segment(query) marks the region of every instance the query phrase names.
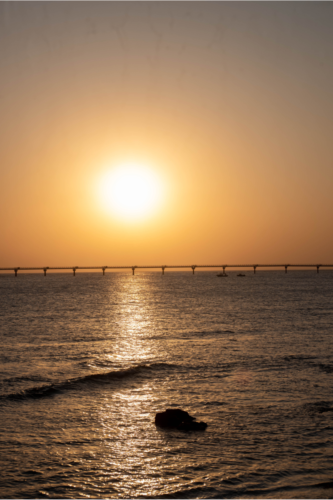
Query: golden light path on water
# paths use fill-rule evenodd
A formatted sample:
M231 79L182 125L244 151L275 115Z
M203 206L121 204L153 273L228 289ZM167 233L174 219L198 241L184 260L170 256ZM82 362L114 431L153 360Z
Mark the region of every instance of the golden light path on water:
M155 304L156 300L153 293L150 282L144 279L136 280L129 276L121 282L121 287L117 292L117 313L110 318L110 330L116 325L119 334L114 345L112 356L112 360L116 359L123 362L134 363L144 363L147 359L162 358L164 353L159 350L154 341L155 321L156 309ZM114 305L114 291L110 289L110 303Z
M113 474L118 471L118 487L130 496L133 491L142 489L145 495L152 496L165 489L165 478L159 471L160 467L160 453L146 451L152 449L151 444L152 437L150 428L156 409L160 403L153 380L133 389L129 393L127 383L125 390L116 391L111 397L108 391L106 398L106 403L98 408L97 415L102 431L102 441L105 445L103 461L106 467L112 468ZM115 342L112 360L116 359L131 366L135 365L146 364L148 360L162 358L164 354L154 337L154 317L156 313L156 301L149 280L137 280L130 278L123 281L117 295L119 312L115 321L119 334ZM153 429L154 449L162 449L167 452L169 447L163 432ZM130 415L136 415L139 421L140 431L137 425L130 424ZM116 423L112 418L115 412L115 407L117 415L122 414L124 418ZM172 483L179 484L179 477L173 473ZM110 290L110 302L113 295Z

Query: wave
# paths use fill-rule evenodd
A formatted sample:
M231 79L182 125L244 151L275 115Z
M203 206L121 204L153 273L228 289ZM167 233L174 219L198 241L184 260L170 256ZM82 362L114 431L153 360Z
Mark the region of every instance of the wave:
M30 399L37 399L50 396L61 393L65 391L94 384L96 385L109 383L114 380L122 379L142 374L146 372L161 370L178 367L174 364L164 363L154 363L150 364L135 365L124 369L108 371L108 372L91 373L83 376L67 380L56 383L52 383L39 386L35 386L25 390L0 396L0 400L19 401Z
M328 364L317 362L319 363L311 363L312 365L313 366L317 368L325 373L330 374L328 373L333 373L333 366L332 364Z
M45 382L45 380L49 380L45 377L43 377L39 375L23 375L21 376L14 376L5 378L0 381L0 384L8 383L23 382L27 381L30 382L32 381L37 382Z
M193 332L194 335L206 335L223 334L235 334L235 331L231 330L228 330L219 329L215 330L206 330Z
M178 499L187 498L208 498L212 499L231 498L306 498L303 493L310 493L314 489L333 489L333 481L329 480L325 482L314 483L310 484L292 485L255 488L244 486L237 478L223 479L224 488L217 487L213 484L210 486L203 485L203 481L196 481L191 488L180 489L174 493L169 492L152 497L148 496L147 498L161 498L159 499L170 498ZM318 498L331 498L331 496L321 496ZM293 496L289 495L295 492Z
M277 487L265 488L260 489L254 488L241 488L238 492L237 497L246 498L249 494L251 498L264 495L269 495L268 498L277 498L277 494L292 492L297 493L290 498L304 498L304 493L312 490L313 489L333 489L333 481L329 480L329 481L322 482L309 484L304 483L299 485L289 485ZM221 498L221 496L214 496L211 498ZM331 498L331 496L325 496L322 498ZM230 495L226 495L229 497ZM315 496L312 498L316 498Z
M221 335L234 335L240 332L236 332L232 330L223 330L220 329L216 330L208 330L186 331L181 331L177 333L168 335L167 340L171 340L178 339L186 341L196 340L199 336L200 338L205 337L203 338L214 336L217 338ZM154 337L146 337L150 339L154 338L161 341L162 336L156 336Z
M333 411L332 401L315 401L317 402L310 403L306 403L302 406L307 412L311 414L316 413L321 413Z
M322 488L326 489L331 488L333 489L333 479L332 481L322 482L313 484L309 487L316 488Z

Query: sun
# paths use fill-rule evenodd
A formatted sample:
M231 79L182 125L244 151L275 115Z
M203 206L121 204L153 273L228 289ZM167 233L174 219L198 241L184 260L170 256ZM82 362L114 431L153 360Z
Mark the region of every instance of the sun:
M99 183L98 196L105 210L114 215L131 221L149 217L153 215L161 202L162 192L160 180L152 168L136 163L125 163L105 172L100 178Z

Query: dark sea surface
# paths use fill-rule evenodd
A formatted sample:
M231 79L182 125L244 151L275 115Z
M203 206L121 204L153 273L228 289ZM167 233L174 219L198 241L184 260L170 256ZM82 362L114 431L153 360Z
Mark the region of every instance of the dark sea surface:
M234 271L227 278L218 278L214 272L181 272L123 274L47 274L0 275L1 397L0 498L144 498L333 498L333 355L332 351L333 313L333 271L258 271L240 279ZM209 424L206 431L188 432L156 428L154 414L167 408L181 408Z

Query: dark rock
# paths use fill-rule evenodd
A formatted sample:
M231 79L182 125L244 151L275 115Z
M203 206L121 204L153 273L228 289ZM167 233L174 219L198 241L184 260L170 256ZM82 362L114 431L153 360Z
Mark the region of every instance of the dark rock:
M191 416L187 412L179 409L167 409L166 411L156 414L155 419L155 424L161 427L176 427L185 422L189 423L196 419Z
M167 409L166 411L156 414L155 419L155 424L160 427L169 428L176 428L180 430L203 430L207 428L207 424L203 422L196 422L194 417L190 416L188 412L178 409Z
M205 422L201 422L194 421L190 422L183 422L178 426L177 427L178 430L190 431L191 430L204 430L207 428L207 424Z

